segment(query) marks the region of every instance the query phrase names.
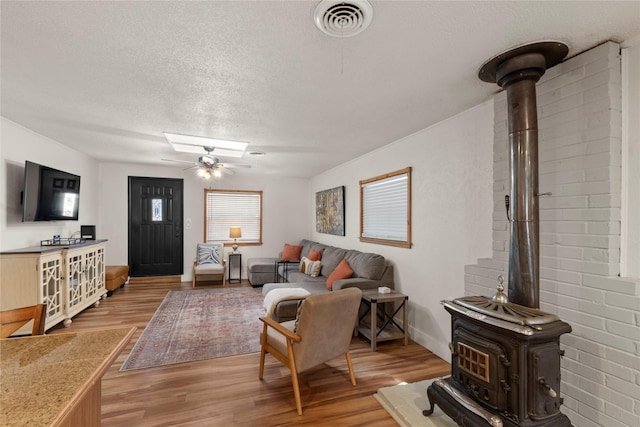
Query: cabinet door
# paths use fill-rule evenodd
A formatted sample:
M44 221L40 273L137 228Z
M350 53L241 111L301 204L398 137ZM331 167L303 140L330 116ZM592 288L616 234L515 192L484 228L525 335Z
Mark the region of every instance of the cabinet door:
M47 313L45 330L58 323L63 314L63 300L62 271L62 256L60 252L50 255L44 255L39 258L40 294L41 302L47 303Z
M68 250L65 261L65 292L67 297L66 308L67 315L71 316L80 311L84 308L85 293L84 270L84 251L79 249L77 250Z
M84 255L85 263L85 274L86 296L87 300L94 300L102 296L106 292L105 287L105 276L104 261L105 249L103 244L99 246L92 246L91 248L87 249Z

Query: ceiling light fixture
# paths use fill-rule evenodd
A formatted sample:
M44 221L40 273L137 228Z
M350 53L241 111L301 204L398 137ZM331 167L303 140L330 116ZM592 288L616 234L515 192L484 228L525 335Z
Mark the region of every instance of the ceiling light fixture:
M195 136L175 134L164 132L165 137L174 150L180 152L197 153L199 154L205 152L212 153L217 156L234 157L238 158L243 156L246 149L249 143L245 142L219 139ZM205 147L212 148L209 152Z
M314 13L314 21L316 26L323 32L328 35L341 38L354 36L365 30L371 22L373 15L373 9L370 3L366 0L322 0L317 6Z
M200 167L197 172L198 176L204 179L210 179L212 176L210 170L204 167Z

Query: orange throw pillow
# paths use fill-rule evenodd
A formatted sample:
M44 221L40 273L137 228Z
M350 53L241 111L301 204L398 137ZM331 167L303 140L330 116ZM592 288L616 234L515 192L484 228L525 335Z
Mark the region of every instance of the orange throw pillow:
M333 287L333 283L337 280L345 279L352 276L353 272L345 258L338 265L335 269L330 275L327 280L327 289L331 291Z
M285 243L281 258L281 261L299 261L301 253L303 246L299 246L286 244Z
M313 250L310 250L307 256L307 258L313 261L320 261L322 257L322 252L315 250L311 249Z

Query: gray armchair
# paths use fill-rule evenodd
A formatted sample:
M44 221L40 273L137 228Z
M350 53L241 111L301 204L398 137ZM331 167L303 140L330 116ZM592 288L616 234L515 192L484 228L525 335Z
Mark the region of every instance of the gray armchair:
M263 331L261 335L261 346L259 380L263 379L265 356L268 352L290 369L297 412L302 416L302 408L297 374L342 355L346 357L351 382L355 387L356 383L349 351L349 347L356 323L362 292L357 288L346 289L324 294L310 296L302 301L296 320L280 323L268 317L260 317L263 324Z

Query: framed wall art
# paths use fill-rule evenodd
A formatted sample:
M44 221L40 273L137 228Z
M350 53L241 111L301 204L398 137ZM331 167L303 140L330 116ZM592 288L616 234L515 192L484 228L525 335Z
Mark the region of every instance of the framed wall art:
M344 185L330 189L316 192L316 232L344 236L345 234L345 215L344 192Z

